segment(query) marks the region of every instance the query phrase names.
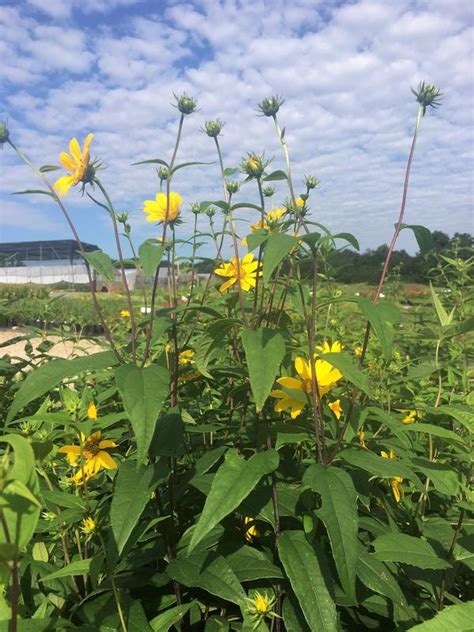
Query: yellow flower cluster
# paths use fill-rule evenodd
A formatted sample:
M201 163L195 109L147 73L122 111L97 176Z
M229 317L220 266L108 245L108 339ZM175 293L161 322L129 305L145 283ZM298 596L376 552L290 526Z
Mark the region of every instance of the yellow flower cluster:
M113 440L101 440L101 431L97 431L86 437L82 432L80 436L81 440L81 445L67 445L59 448L58 452L66 454L70 465L76 465L82 456L85 462L79 463L80 467L72 479L76 484L80 484L96 475L102 468L107 469L117 469L117 464L106 450L118 446Z
M249 253L242 259L238 259L234 256L231 261L222 263L220 267L215 270L215 274L229 278L220 286L219 291L223 292L236 283L240 278L240 286L243 291L247 291L256 286L256 277L263 275L260 269L261 265L258 261L254 261L254 257L253 253Z

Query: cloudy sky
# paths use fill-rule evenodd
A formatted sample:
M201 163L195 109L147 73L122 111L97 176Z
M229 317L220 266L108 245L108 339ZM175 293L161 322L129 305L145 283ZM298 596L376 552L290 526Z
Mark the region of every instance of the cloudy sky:
M153 166L129 166L135 161L159 157L169 160L177 129L176 109L172 108L173 94L186 91L198 99L199 111L186 119L177 162L215 160L213 141L199 131L205 121L218 117L226 122L222 143L226 167L235 167L249 150L273 157L272 170L284 165L271 119L257 116L256 105L263 97L278 93L286 98L280 113L290 150L297 189L301 193L304 174L315 174L322 184L310 203L312 217L335 232L352 231L365 249L388 241L398 215L404 172L418 105L409 89L422 80L438 85L444 94L442 108L428 111L421 125L405 221L448 232L473 231L474 76L473 55L473 0L185 0L6 0L0 9L2 93L1 117L8 119L11 137L36 164L58 164L58 156L74 135L82 142L87 133L95 132L92 153L108 166L101 176L118 210L129 210L137 241L159 234L154 225L144 222L143 200L153 198L159 188ZM11 196L12 192L38 187L38 182L7 145L0 154L2 173L0 185L1 241L69 237L68 229L53 202L41 196ZM185 223L179 228L185 238L191 231L190 202L222 199L217 164L178 171L172 187L182 194ZM109 225L103 211L74 189L65 199L83 239L113 253ZM246 185L239 194L239 201L254 201L254 185ZM414 239L408 232L399 244L415 252ZM283 202L287 193L279 182L275 203ZM242 211L241 216L255 220L251 212Z

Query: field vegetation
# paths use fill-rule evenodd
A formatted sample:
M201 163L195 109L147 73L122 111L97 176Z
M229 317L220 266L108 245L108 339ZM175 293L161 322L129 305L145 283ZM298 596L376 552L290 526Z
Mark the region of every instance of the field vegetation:
M185 94L177 98L177 139L171 156L146 156L130 169L147 169L156 182L157 197L143 202L144 219L161 226L161 236L136 245L127 214L115 212L116 201L100 180L102 160L91 159L92 133L81 146L75 138L59 159L66 174L49 183L55 165L34 166L16 145L13 132L1 127L0 139L37 173L42 188L20 193L45 195L55 204L83 248L66 206L68 197L82 190L109 218L117 249L115 261L102 251L83 253L92 269L113 280L117 265L124 281L123 295L99 296L91 279L90 297L3 296L3 315L16 304L26 320L42 311L38 328L47 341L47 323L64 327L96 325L104 351L68 360L50 358L47 345L23 360L2 355L0 393L4 430L0 443L0 619L9 631L25 630L262 632L330 632L370 630L458 631L473 629L472 585L474 524L472 518L472 359L473 341L472 251L461 235L440 249L428 228L404 223L412 160L423 119L441 102L438 89L422 83L415 91L415 126L393 238L377 267L377 278L359 279L359 285L344 285L337 274L348 247L358 250L357 238L341 229L335 235L315 219L318 179L307 175L301 184L294 179L285 133L283 100L272 96L259 103L262 124L281 141L282 157L271 163L263 153L248 153L239 166L223 164L220 120L207 121L202 138L215 163L205 166L210 178L220 174L222 193L213 200L187 205L176 190L192 164L181 157L180 144L198 103ZM406 286L392 256L401 230L414 232L426 270L422 285ZM150 282L143 293L131 293L126 285L124 243L137 253L132 261ZM185 288L177 283L175 266L183 239L193 251L186 261L193 278ZM235 219L246 212L257 217L240 235ZM198 283L194 274L205 264L209 278ZM205 243L215 247L215 257L201 256ZM275 195L274 182L287 186L282 198ZM209 230L197 230L202 214L209 220ZM195 228L185 239L183 221ZM168 281L163 291L157 281L164 276Z

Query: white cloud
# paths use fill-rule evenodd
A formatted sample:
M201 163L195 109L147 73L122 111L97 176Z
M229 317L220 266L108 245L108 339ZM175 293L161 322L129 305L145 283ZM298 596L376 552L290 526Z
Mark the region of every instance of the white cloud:
M68 25L42 24L40 19L11 6L5 8L6 34L3 53L10 88L8 102L16 136L27 153L39 163L52 163L73 134L82 140L88 131L96 132L92 154L100 156L109 168L101 174L119 208L130 209L140 237L151 233L139 210L143 200L155 194L158 186L153 167L130 167L130 162L153 157L170 158L176 132L176 111L170 107L173 92L187 91L198 98L200 110L186 119L178 160L216 160L212 141L198 131L205 121L218 116L227 121L221 143L227 165L236 166L246 151L265 149L274 169L284 167L281 151L271 120L256 116L256 103L266 95L278 93L287 97L280 116L286 130L298 191L304 174L313 173L323 181L312 202L314 217L334 230L352 230L366 247L388 240L397 217L406 160L417 108L408 87L422 80L439 83L446 96L438 112L429 111L422 122L407 209L407 222L420 223L449 232L471 229L472 189L472 119L473 89L471 4L462 0L448 8L442 0L401 0L395 4L379 0L362 0L345 4L304 0L244 3L233 0L200 0L170 3L162 14L141 12L137 2L133 18L84 30L77 15L95 10L91 1L68 0L61 4ZM177 172L175 184L187 202L222 197L217 165ZM17 161L7 160L3 190L19 190ZM135 3L113 0L97 4L104 11ZM239 199L255 199L255 188L247 184ZM70 202L80 210L91 203L74 195ZM277 203L287 195L279 182ZM53 3L42 5L54 18ZM29 0L30 5L41 8L41 0ZM189 233L190 222L182 230ZM401 243L414 243L404 237Z

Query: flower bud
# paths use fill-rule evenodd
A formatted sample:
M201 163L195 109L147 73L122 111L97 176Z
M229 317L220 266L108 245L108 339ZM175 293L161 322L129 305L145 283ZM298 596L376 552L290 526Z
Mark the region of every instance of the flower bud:
M217 138L221 132L224 123L219 120L221 119L217 119L213 121L206 121L202 130L204 132L210 137Z
M116 213L116 217L117 221L122 224L126 224L128 220L128 216L127 212L124 211Z
M247 174L251 178L261 178L263 174L266 167L269 163L268 161L265 161L264 154L260 156L254 153L249 153L246 159L243 160L241 164L242 171Z
M9 130L8 130L6 122L1 122L0 125L0 147L4 148L3 147L3 144L9 140Z
M198 203L192 203L191 206L191 211L196 215L200 214L201 210L200 204Z
M185 92L179 97L174 95L177 103L176 106L183 115L187 115L191 114L196 111L197 107L197 101L193 98L189 96Z
M205 210L205 214L211 219L215 216L216 212L214 208L213 207L209 207Z
M276 190L272 187L270 186L263 188L263 195L266 197L271 197L274 195L275 191Z
M320 183L319 179L314 176L306 176L304 181L306 186L308 190L315 189Z
M239 182L235 180L231 180L226 182L226 188L229 194L234 194L238 192L240 186Z
M161 182L167 180L168 174L168 169L165 167L160 167L158 170L158 176Z
M438 107L441 102L441 95L439 88L438 88L431 84L425 84L425 81L418 84L416 91L412 87L411 90L415 96L417 101L423 109L423 117L425 114L426 108L430 106L434 108Z
M281 105L284 103L284 99L281 98L277 95L265 98L262 102L257 105L262 114L269 117L271 116L274 117L279 110Z

